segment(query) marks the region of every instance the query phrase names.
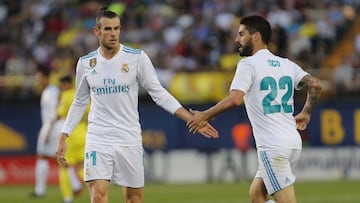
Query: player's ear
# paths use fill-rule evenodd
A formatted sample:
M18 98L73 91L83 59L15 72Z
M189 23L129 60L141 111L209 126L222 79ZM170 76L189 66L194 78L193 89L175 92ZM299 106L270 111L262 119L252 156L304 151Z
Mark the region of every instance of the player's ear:
M100 32L100 30L99 26L94 26L93 29L94 34L97 36L99 36Z
M255 42L261 40L262 40L261 35L259 31L256 31L252 36L252 37Z

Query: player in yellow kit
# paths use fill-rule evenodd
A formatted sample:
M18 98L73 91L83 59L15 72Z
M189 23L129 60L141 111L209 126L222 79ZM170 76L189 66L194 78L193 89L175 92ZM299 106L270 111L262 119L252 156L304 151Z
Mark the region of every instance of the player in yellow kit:
M65 155L68 164L67 167L59 167L59 180L60 188L63 198L63 203L69 203L73 202L74 197L82 191L83 185L83 171L84 153L84 149L87 126L87 114L85 114L79 124L75 129L72 134L76 135L66 140L67 146L67 150ZM65 119L72 102L75 95L75 89L72 80L73 80L71 76L65 76L60 79L60 87L61 91L60 102L57 110L57 114L60 119Z

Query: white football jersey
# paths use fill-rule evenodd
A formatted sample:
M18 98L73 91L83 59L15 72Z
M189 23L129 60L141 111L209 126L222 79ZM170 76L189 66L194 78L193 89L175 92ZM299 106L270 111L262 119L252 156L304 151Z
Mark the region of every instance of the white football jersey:
M301 79L309 73L302 70L299 66L287 59L276 56L266 49L259 51L252 56L243 59L239 61L235 75L231 85L230 90L240 90L245 93L244 100L247 113L252 126L257 149L301 149L302 145L300 134L297 130L295 120L293 115L294 111L294 102L293 98L295 89L298 89L298 85Z
M161 86L152 63L147 54L142 50L130 48L120 44L120 49L118 53L110 59L103 58L98 49L82 57L78 60L76 74L76 95L67 117L62 131L70 135L84 113L90 98L91 104L88 119L88 130L86 140L86 144L112 144L126 146L142 146L141 127L139 122L138 103L138 94L140 85L145 88L156 104L173 114L181 105L168 91Z
M41 114L42 125L46 124L44 123L49 123L53 122L56 118L57 117L56 110L58 105L60 90L54 85L49 85L42 91L40 100Z

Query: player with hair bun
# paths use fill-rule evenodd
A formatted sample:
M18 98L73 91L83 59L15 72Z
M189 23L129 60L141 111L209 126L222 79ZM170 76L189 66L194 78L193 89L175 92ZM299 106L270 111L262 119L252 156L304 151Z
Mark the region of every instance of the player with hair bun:
M147 54L142 50L131 48L119 42L119 38L121 25L119 16L103 6L98 13L93 30L99 41L99 48L80 58L77 63L76 72L76 95L69 111L58 143L57 156L58 163L63 166L67 164L64 155L66 151L66 140L82 117L90 100L91 100L85 149L84 179L88 186L92 203L103 203L108 202L108 191L110 182L122 186L125 202L130 203L143 203L144 177L144 165L143 161L144 151L142 144L141 127L139 122L138 101L139 89L141 85L149 94L155 103L170 113L185 121L189 120L192 116L166 89L161 86L152 63ZM218 138L218 132L209 124L205 124L198 132L208 138Z

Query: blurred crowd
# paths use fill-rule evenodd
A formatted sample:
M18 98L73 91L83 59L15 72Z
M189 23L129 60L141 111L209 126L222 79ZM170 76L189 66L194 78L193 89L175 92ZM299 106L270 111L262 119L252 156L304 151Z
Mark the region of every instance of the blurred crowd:
M234 71L240 57L235 51L234 41L241 17L252 14L260 14L266 16L273 29L273 36L270 48L276 54L293 59L305 68L314 69L327 68L322 66L322 62L336 49L337 43L341 41L354 22L360 6L360 1L354 0L265 0L261 1L251 0L146 0L100 1L78 0L0 0L0 101L26 101L38 98L39 93L36 87L36 70L39 65L43 65L52 70L51 81L56 84L59 77L68 74L74 74L76 61L81 56L97 48L99 44L92 31L94 24L94 16L101 5L108 5L121 16L121 42L133 47L144 49L152 59L163 85L167 86L176 72L218 71ZM354 43L356 50L353 54L344 56L341 64L333 70L333 78L337 88L352 89L357 84L359 89L354 89L360 92L360 32L355 40L349 43Z

